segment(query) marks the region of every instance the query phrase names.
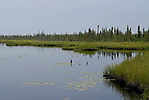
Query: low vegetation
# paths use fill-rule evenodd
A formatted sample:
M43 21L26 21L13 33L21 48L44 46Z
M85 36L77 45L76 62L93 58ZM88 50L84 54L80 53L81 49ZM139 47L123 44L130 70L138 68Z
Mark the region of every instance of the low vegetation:
M51 47L60 47L64 50L76 50L93 51L98 51L96 50L101 49L118 50L149 50L149 42L92 42L70 41L41 41L25 40L1 40L0 42L3 43L5 42L7 46L34 46Z
M105 77L111 79L116 79L116 81L120 81L119 82L124 84L128 87L132 88L142 94L142 98L143 96L144 100L148 100L149 98L149 94L148 96L149 92L148 93L149 89L149 65L148 67L149 63L149 52L146 51L146 52L138 54L136 57L132 59L128 59L123 62L120 64L113 65L106 68L104 74Z

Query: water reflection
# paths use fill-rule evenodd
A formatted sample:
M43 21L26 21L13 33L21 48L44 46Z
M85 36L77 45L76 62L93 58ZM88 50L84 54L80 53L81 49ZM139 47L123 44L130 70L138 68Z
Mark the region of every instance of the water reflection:
M92 59L92 58L100 60L100 58L105 57L108 59L109 58L112 60L116 60L121 58L128 59L129 59L135 56L136 54L137 56L137 52L131 51L89 51L91 52L87 51L75 51L75 52L79 53L84 57L88 57ZM74 60L74 56L72 56L69 62L72 63L73 60L74 62L73 58ZM86 61L86 63L84 62L86 65L87 67L89 65L89 61ZM80 54L79 57L77 53L77 58L79 58ZM80 62L79 65L81 65ZM77 63L79 62L78 60Z
M119 94L120 100L140 100L140 98L138 94L122 85L120 85L114 81L110 80L105 80L107 79L103 80L105 84L106 87L111 88L112 88L112 91L117 92L115 93ZM100 89L99 88L97 85L97 82L101 82L100 78L94 75L98 75L99 73L98 74L94 73L93 73L89 75L84 77L85 78L79 78L82 79L86 79L81 81L75 82L69 82L65 84L67 84L69 85L65 87L68 89L72 89L83 90L87 90L87 89L92 87L93 88L96 90ZM129 59L136 56L138 53L133 51L127 52L129 51L123 51L119 52L115 51L97 51L99 52L94 52L94 54L87 54L87 52L85 52L85 53L81 55L83 56L87 56L85 57L93 58L98 57L95 59L100 59L102 57L110 58L111 60L115 60L120 58L122 57L126 59ZM87 60L86 64L87 66L89 62ZM83 53L82 51L81 53Z
M141 99L138 93L137 93L131 89L125 87L125 85L119 83L113 80L104 80L105 86L109 88L112 88L113 91L117 93L120 97L122 99L123 98L125 100L140 100Z
M124 57L128 59L132 57L137 54L136 52L132 51L96 51L98 52L92 51L89 52L85 51L76 51L74 52L80 53L84 56L89 56L91 58L95 55L97 54L98 59L101 57L99 56L110 57L112 60L120 58L120 56Z
M97 52L98 54L98 59L100 55L101 56L110 57L112 60L117 59L121 56L122 56L128 59L134 56L135 54L136 56L136 52L131 51L133 52L129 51L131 52L125 51L118 52L116 51L101 51Z

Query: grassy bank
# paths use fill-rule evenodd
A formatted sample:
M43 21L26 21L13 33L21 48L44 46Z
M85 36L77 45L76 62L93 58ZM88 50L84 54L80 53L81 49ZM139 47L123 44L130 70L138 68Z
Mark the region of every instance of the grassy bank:
M24 40L8 40L6 41L0 41L1 42L5 42L7 46L37 46L54 47L60 47L64 50L78 50L95 51L99 49L103 49L118 50L149 50L149 42L88 42L72 41L49 41L51 42L47 41L40 41Z
M143 94L142 97L145 99L143 100L148 100L149 98L149 91L148 93L149 89L149 52L144 52L144 54L140 54L136 56L136 57L132 59L128 59L123 62L120 64L115 65L111 67L110 66L106 68L104 74L105 72L104 76L106 76L108 78L112 79L116 79L116 81L120 81L119 82L124 84L128 87L132 88L137 91Z

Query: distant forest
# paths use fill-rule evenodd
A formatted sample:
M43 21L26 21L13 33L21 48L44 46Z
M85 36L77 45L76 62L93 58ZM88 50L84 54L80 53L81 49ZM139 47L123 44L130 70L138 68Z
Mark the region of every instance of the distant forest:
M114 27L108 28L110 29L104 28L100 29L100 26L98 25L96 30L89 28L89 29L84 31L84 32L73 33L69 34L71 33L60 34L56 33L50 34L38 31L36 34L17 35L0 35L0 40L29 40L46 41L84 41L93 42L97 41L108 42L123 42L128 41L126 42L133 41L142 41L146 42L149 41L149 29L147 30L144 29L144 27L142 31L139 24L137 27L137 32L133 34L131 29L127 24L126 29L126 30L127 31L123 32L117 27L116 28Z

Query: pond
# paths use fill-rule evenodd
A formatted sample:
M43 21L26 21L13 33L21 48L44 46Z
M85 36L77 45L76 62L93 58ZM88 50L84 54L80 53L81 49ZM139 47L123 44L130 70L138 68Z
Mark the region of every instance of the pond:
M119 91L117 88L113 88L113 85L109 85L108 80L106 80L102 77L105 66L115 63L120 63L125 60L135 56L138 53L132 52L115 52L99 51L89 54L81 52L81 53L73 51L65 51L60 48L47 48L23 46L12 47L8 47L4 44L0 44L0 65L1 63L0 70L0 89L1 93L0 100L123 100L127 97ZM132 96L137 99L134 94L130 94L132 98Z

